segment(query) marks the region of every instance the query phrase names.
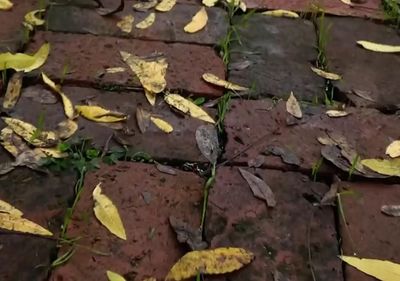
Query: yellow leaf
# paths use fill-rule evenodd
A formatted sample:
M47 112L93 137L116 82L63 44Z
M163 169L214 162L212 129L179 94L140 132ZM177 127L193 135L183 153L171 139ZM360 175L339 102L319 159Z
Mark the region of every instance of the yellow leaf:
M207 11L206 11L205 7L202 7L193 17L190 23L189 23L184 27L184 31L188 33L194 33L199 31L205 27L207 23L208 19Z
M371 51L378 52L389 53L393 53L400 52L400 46L388 45L376 43L368 41L361 40L356 42L364 48Z
M117 22L117 27L119 27L122 31L126 33L130 33L132 31L134 19L133 15L126 15L128 16L124 16L121 21Z
M246 12L247 8L247 6L245 2L241 1L240 0L239 8L244 12Z
M45 12L45 9L38 9L40 10L35 10L27 13L24 18L26 23L30 24L32 26L39 26L44 24L45 22L46 21L37 17L37 14Z
M89 120L97 122L109 123L118 122L122 121L127 119L127 116L124 114L119 112L115 112L111 111L99 106L78 105L74 107L80 115Z
M22 217L23 213L19 210L14 207L10 204L2 200L0 200L0 213L6 213L11 215L15 217Z
M55 132L57 136L61 139L67 139L71 137L77 130L78 128L78 124L75 122L71 120L67 119L68 120L62 121L57 125L57 128Z
M210 250L194 251L190 252L185 255L172 267L165 280L168 281L178 281L190 278L197 275L198 273L207 274L222 274L232 272L239 269L248 264L253 260L254 256L251 252L241 248L229 248L218 248Z
M393 158L399 157L400 155L400 140L395 140L397 141L393 141L389 146L387 146L386 150L386 154Z
M143 20L137 24L136 23L136 28L141 29L146 29L148 28L154 23L156 15L154 12L152 12Z
M151 105L154 106L156 102L156 94L151 92L152 91L149 91L145 89L144 90L146 98Z
M274 10L270 11L262 12L263 15L266 15L276 17L296 18L299 18L299 15L296 13L291 11L279 9L280 10Z
M109 281L126 281L126 279L122 276L117 273L116 273L112 271L107 271L106 273Z
M176 0L163 0L154 8L158 11L163 12L167 12L171 10L175 5L176 4Z
M19 71L29 72L33 70L38 68L43 65L47 58L50 50L50 46L49 43L44 43L41 47L34 55L30 55L21 53L12 54L8 52L0 54L0 70L9 69L13 69Z
M179 110L184 113L189 114L191 117L199 119L210 123L215 124L215 121L201 108L190 101L177 94L167 94L164 98L167 104L168 104Z
M205 6L210 7L216 6L214 5L219 1L217 0L202 0L202 2Z
M74 119L77 117L76 114L74 107L70 99L61 91L61 87L60 85L56 85L46 74L42 72L42 78L45 84L46 84L54 91L59 94L62 100L65 114L69 119Z
M167 84L165 78L166 73L168 66L168 64L165 58L159 56L153 59L145 59L138 57L126 52L121 51L120 53L123 59L129 66L139 79L143 87L147 90L154 93L158 93L162 92L165 88Z
M0 132L0 143L9 153L15 157L16 157L24 151L28 150L30 149L28 145L17 135L8 127L4 127Z
M13 7L13 3L8 0L0 0L0 10L8 10L12 8Z
M93 192L93 198L95 202L94 211L95 215L100 222L112 233L121 239L126 240L126 235L125 230L123 224L116 207L113 203L106 195L102 194L101 184L99 183L96 187Z
M386 260L370 259L362 258L347 256L340 256L341 259L348 264L354 267L368 275L372 276L379 280L388 281L396 281L400 280L400 264L394 263Z
M121 72L125 72L126 69L122 67L113 67L105 69L105 72L111 74L119 73Z
M332 80L334 81L342 79L342 77L340 75L322 70L315 67L311 66L311 70L318 75L326 79Z
M397 159L365 159L361 161L361 164L378 173L383 175L394 176L400 176L400 158L395 158Z
M9 82L8 83L6 93L3 102L3 108L8 109L14 108L14 107L18 100L20 96L21 90L22 85L23 75L21 72L17 72L12 75L12 76Z
M167 133L171 133L173 130L173 128L171 124L162 119L154 117L150 117L150 120L161 130Z
M353 2L352 4L351 0L342 0L340 1L347 5L352 6L353 6Z
M47 147L52 146L56 144L58 139L55 133L50 131L42 131L37 128L31 124L15 118L3 117L3 121L13 130L13 132L20 136L26 141L31 144L35 146L42 147Z
M68 157L68 153L61 152L59 149L55 148L37 148L34 150L38 150L46 156L54 158L63 158Z
M229 82L218 77L213 74L209 73L204 73L202 76L202 77L205 81L214 85L220 86L233 91L244 91L248 90L248 88L240 86L236 84Z
M51 232L37 224L33 222L26 219L20 217L16 217L10 214L2 213L0 213L0 228L7 229L7 230L34 234L44 236L50 236L54 235Z
M286 103L286 108L288 113L297 118L302 118L302 113L301 108L298 102L293 93L292 91Z
M345 111L337 110L329 110L325 112L327 113L326 114L330 117L343 117L349 115L349 113Z
M154 7L158 4L158 1L156 0L149 0L151 1L141 2L140 2L133 4L133 8L136 10L141 11L146 11Z

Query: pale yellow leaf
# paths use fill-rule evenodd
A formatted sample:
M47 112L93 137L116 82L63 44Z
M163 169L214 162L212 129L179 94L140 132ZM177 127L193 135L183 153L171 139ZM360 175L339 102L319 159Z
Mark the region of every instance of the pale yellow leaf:
M344 117L349 115L349 113L345 111L341 110L328 110L327 112L326 110L326 114L330 117L334 117L332 118L339 117Z
M18 100L20 96L22 86L23 74L22 72L17 72L12 75L10 80L8 83L6 93L3 102L3 108L8 109L14 108L14 107Z
M179 110L184 113L189 114L191 117L199 119L210 123L215 124L215 122L203 109L196 105L192 102L177 94L167 94L164 98L167 104L168 104Z
M82 116L87 119L95 122L99 122L108 123L119 122L127 119L127 118L126 114L125 114L118 112L111 111L102 107L98 106L80 105L76 105L78 106L75 106L76 111Z
M167 84L165 78L166 73L168 66L168 64L165 58L161 56L157 56L156 58L148 59L141 58L133 55L129 53L121 51L120 53L123 59L129 66L134 73L135 73L143 87L146 90L154 93L158 93L162 92L165 88Z
M140 2L133 4L133 8L138 11L146 11L154 7L158 4L158 1L156 0L149 0L151 1L141 2Z
M42 78L45 84L46 84L54 91L59 94L62 100L65 114L69 119L75 119L77 116L73 105L70 99L61 91L61 87L60 85L56 85L46 74L42 72Z
M155 21L156 15L154 12L152 12L143 20L137 24L136 23L136 28L141 29L146 29L150 27Z
M300 105L297 100L292 91L286 103L286 109L288 113L297 118L302 118L302 113Z
M112 271L107 271L106 273L109 281L126 281L126 279L122 276L119 274Z
M10 204L2 200L0 200L0 213L6 213L15 217L22 217L23 213L19 210Z
M121 30L122 31L126 33L130 33L132 31L134 19L133 15L126 15L128 16L124 16L118 23L117 21L117 28L118 26Z
M154 8L158 11L163 12L167 12L171 10L175 5L176 4L176 0L163 0Z
M171 133L173 130L173 128L171 124L164 120L160 118L152 117L150 117L150 119L158 128L166 133Z
M13 7L13 3L11 1L7 0L0 0L0 10L9 10Z
M7 127L4 127L0 132L0 143L9 153L15 157L16 157L24 151L28 150L30 149L28 145L22 140L22 138L17 135L13 132L11 128Z
M38 68L44 64L48 56L50 49L50 44L45 42L41 47L34 55L30 55L21 53L12 54L8 52L0 54L0 70L9 69L13 69L19 71L29 72L33 70Z
M352 4L351 0L339 0L342 2L347 5L352 6L353 6L353 2Z
M399 176L400 178L400 158L395 158L397 159L365 159L361 161L361 164L378 173L383 175L394 176Z
M247 6L245 2L241 1L240 0L239 8L243 11L241 12L246 12L247 8Z
M53 146L57 143L58 139L55 133L51 131L41 131L31 124L15 118L3 117L3 121L13 130L13 132L20 136L26 141L31 144L35 146L42 147L46 147Z
M167 281L178 281L187 279L195 276L199 273L204 274L222 274L232 272L239 269L248 264L253 260L254 256L252 253L244 249L240 248L226 247L228 248L218 248L209 250L193 251L186 254L173 266L165 279Z
M299 18L299 15L296 13L291 11L279 9L277 10L275 10L262 12L263 15L266 15L276 17L296 18Z
M214 5L219 1L217 0L202 0L202 2L205 6L210 7L216 6Z
M105 69L105 72L111 74L119 73L124 72L127 70L123 67L113 67Z
M44 24L45 22L45 20L38 18L38 14L45 12L45 9L38 9L40 10L35 10L27 13L24 18L26 23L27 23L32 26L39 26Z
M311 66L311 70L318 75L326 79L332 80L334 81L342 79L342 77L340 75L322 70L315 67Z
M64 158L68 157L68 153L62 152L59 149L55 148L37 148L33 150L38 150L46 156L54 158Z
M399 157L400 155L400 140L395 140L397 141L393 141L391 144L387 146L386 150L386 154L393 158Z
M356 42L364 48L368 50L376 52L389 53L395 53L400 52L400 47L398 44L397 46L391 45L381 44L368 41L361 40Z
M74 121L68 119L63 121L62 121L58 124L55 132L57 136L61 139L67 139L69 138L76 132L78 128L78 124Z
M193 17L190 23L189 23L184 27L184 31L188 33L193 33L197 32L201 30L206 26L208 19L208 17L207 12L205 7L201 7L201 8Z
M126 240L126 235L124 227L117 208L113 203L106 195L102 194L101 184L98 184L93 192L93 197L95 204L94 208L94 212L96 217L101 223L104 226L112 233L121 239Z
M220 78L213 74L209 73L204 73L202 76L203 79L207 82L224 88L227 89L234 91L244 91L248 90L248 88L240 86L231 82L229 82Z
M145 96L146 98L151 105L154 106L156 102L156 96L158 96L154 93L145 89L144 88Z
M361 258L349 256L340 256L341 259L348 264L354 267L368 275L372 276L378 280L387 281L400 281L400 264L395 263L385 260L371 259Z

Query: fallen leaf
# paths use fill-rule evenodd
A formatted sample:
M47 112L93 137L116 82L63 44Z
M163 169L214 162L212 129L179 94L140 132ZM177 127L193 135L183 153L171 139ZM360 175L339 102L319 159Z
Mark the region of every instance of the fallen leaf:
M4 175L14 170L16 166L13 162L5 161L7 162L1 162L0 165L0 175Z
M217 0L202 0L202 4L208 7L212 7L216 5L215 4L219 1Z
M203 79L207 82L218 86L223 87L226 89L234 91L245 91L249 89L238 85L219 78L213 74L209 73L204 73L202 76Z
M44 24L45 22L46 21L38 17L38 14L46 12L45 11L45 9L40 9L38 10L34 10L30 12L27 13L24 18L25 22L31 25L32 26L39 26Z
M300 164L300 160L294 153L289 150L278 146L273 145L269 145L264 152L266 154L272 154L281 158L284 163L299 166Z
M154 93L145 89L144 88L145 96L147 100L150 104L150 105L154 106L156 102L156 100L157 94Z
M370 96L371 92L367 91L360 90L356 89L353 89L352 92L354 94L361 98L371 102L375 102L375 100Z
M400 217L400 205L383 205L381 208L381 210L384 214L395 217Z
M77 130L78 128L78 124L75 122L71 120L67 119L67 120L62 121L58 124L56 129L55 132L59 139L67 139L71 137Z
M204 274L222 274L232 272L239 269L248 264L253 260L254 256L250 251L240 248L226 247L228 248L218 248L209 250L193 251L186 254L172 267L165 279L167 281L178 281L190 278L195 276L199 273Z
M156 58L151 60L138 57L126 52L121 51L120 53L123 59L129 66L134 73L135 73L143 87L147 90L153 93L158 93L162 92L165 88L167 84L165 78L166 73L168 66L168 64L165 58L161 56L156 57Z
M113 203L106 195L102 194L101 184L99 183L95 188L93 192L93 197L95 204L94 209L93 209L96 217L101 223L104 226L112 233L121 239L126 240L126 235L124 227L117 208Z
M255 197L264 200L267 204L268 207L275 207L276 205L276 200L274 195L270 187L261 179L257 177L251 173L241 168L239 168L239 170L243 178L245 179L253 193Z
M361 40L356 42L364 48L368 50L376 52L389 53L395 53L400 52L400 46L388 45L376 43L368 41Z
M214 125L202 125L197 128L195 134L197 145L203 156L212 164L216 164L218 156L220 151L217 131Z
M68 157L68 153L62 152L57 148L37 148L34 150L38 150L46 156L48 157L57 158L64 158Z
M261 13L261 14L275 17L279 17L294 18L299 18L299 15L296 13L291 11L279 9L278 10L266 11Z
M118 23L117 21L117 28L118 26L121 30L122 31L126 33L130 33L132 31L134 19L133 15L126 15L128 16L124 16Z
M339 256L343 261L359 270L364 273L368 275L372 276L379 280L388 281L396 281L400 280L400 265L386 260L370 259L354 257L350 256Z
M210 123L215 124L215 122L203 109L196 105L192 102L177 94L169 94L165 95L164 99L166 103L182 112L186 114L189 114L191 117L199 119Z
M169 166L163 165L159 163L156 163L156 169L161 172L166 174L173 175L177 175L177 174L176 170Z
M152 0L148 1L140 2L133 4L133 8L138 11L146 11L154 7L158 4L158 1L156 0Z
M302 118L302 113L300 105L294 95L292 91L286 103L286 108L287 112L291 114L293 116L299 119Z
M171 124L164 120L163 119L151 116L150 119L159 129L166 133L171 133L173 130L173 128Z
M235 63L230 63L228 67L230 71L231 70L236 70L238 71L243 70L247 68L253 64L254 63L249 60L242 60L244 61L233 62Z
M136 112L136 118L139 129L142 132L140 133L145 133L150 124L150 118L151 114L150 113L139 106L138 105Z
M328 116L333 118L338 117L344 117L349 115L349 113L345 111L341 110L329 110L327 111L326 112L326 113Z
M92 121L99 122L110 123L123 121L127 119L127 115L119 112L111 111L102 107L98 106L80 105L78 105L74 107L78 113L85 118Z
M6 213L11 215L15 217L22 217L23 213L21 211L14 207L10 204L2 200L0 200L0 213Z
M352 4L351 0L340 0L341 2L347 5L352 6L353 6L353 2Z
M120 2L118 6L113 8L105 8L101 6L101 7L96 9L96 11L99 15L104 16L108 16L114 14L123 10L124 8L124 0L120 0Z
M208 246L207 242L203 241L201 229L194 229L185 222L174 217L175 216L170 216L169 219L170 224L174 230L177 236L177 239L179 243L185 243L189 246L191 250L203 250L207 248Z
M109 281L126 281L126 279L122 276L117 273L116 273L112 271L106 271L107 277Z
M341 182L340 178L335 175L333 183L330 186L330 188L328 192L326 192L320 202L321 205L333 205L336 199L337 194L339 189L340 183Z
M400 178L400 158L395 158L397 159L367 159L361 160L361 164L378 173L383 175L392 176L399 176Z
M66 115L68 119L75 119L77 116L73 105L70 99L61 91L61 87L60 85L56 85L46 74L42 72L42 78L44 83L48 85L51 89L60 95L63 104L65 115Z
M163 12L167 12L171 10L175 5L176 4L176 0L163 0L154 8L158 11Z
M141 29L146 29L150 27L155 21L156 15L154 12L152 12L143 20L137 24L136 23L136 28Z
M0 54L0 70L9 69L13 69L19 71L29 72L33 70L38 68L44 64L48 56L50 49L50 44L45 42L40 48L34 55L30 55L22 53L11 54L10 52Z
M242 12L246 12L247 8L247 6L245 2L241 1L240 0L239 7L242 11Z
M400 155L400 140L395 140L397 141L393 141L391 144L387 146L386 150L386 154L393 158L399 157Z
M124 72L127 70L123 67L110 67L112 68L107 68L106 67L105 72L109 74L112 74Z
M191 22L187 24L184 28L184 31L188 33L193 33L197 32L201 30L207 25L208 17L205 7L201 7L201 8L192 18Z
M9 127L4 127L0 132L0 143L9 153L15 157L16 157L24 151L28 150L30 149L28 145L22 140L22 138L15 134Z
M247 165L248 163L248 167L253 168L257 168L261 167L264 163L265 161L265 157L262 155L257 155L259 156L255 156L257 157L249 160L248 159Z
M9 10L13 7L13 3L11 1L7 0L0 0L0 10Z
M23 74L22 72L15 72L11 77L8 83L6 92L4 97L3 104L3 108L8 109L13 109L18 100L20 96L22 86Z
M343 79L342 78L340 75L333 73L322 70L315 67L311 66L311 70L315 73L321 77L325 78L326 79L335 81Z

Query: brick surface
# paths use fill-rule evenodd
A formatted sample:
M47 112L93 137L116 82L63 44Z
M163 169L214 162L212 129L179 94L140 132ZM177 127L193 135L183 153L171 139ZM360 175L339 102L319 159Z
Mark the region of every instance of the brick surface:
M260 280L274 280L273 275L275 271L279 271L283 276L283 280L303 281L312 280L311 272L309 267L310 261L308 252L311 252L311 262L317 280L330 280L335 281L342 280L340 262L338 258L338 247L336 237L333 209L313 207L312 203L305 200L307 196L320 196L329 189L325 184L310 182L308 178L298 173L256 169L255 173L267 182L274 193L277 201L276 207L272 209L267 207L265 202L255 198L246 182L241 176L238 170L235 166L234 168L220 168L217 172L216 184L210 192L206 236L211 243L211 247L232 246L242 247L251 251L255 254L255 260L248 266L237 272L222 276L217 280L229 280L233 281L242 280L253 281Z
M300 170L309 171L312 167L321 157L321 150L322 146L316 139L329 133L340 135L345 137L349 145L355 149L362 159L367 158L384 158L386 146L399 137L399 124L396 117L392 115L385 115L374 109L365 109L347 108L350 115L340 118L331 118L326 115L324 107L303 107L304 118L297 124L290 125L293 119L286 111L285 102L279 102L275 107L270 100L246 101L235 100L231 104L230 109L225 119L225 126L228 139L224 158L229 159L250 145L255 144L238 158L231 162L244 164L249 160L255 158L264 152L267 146L272 145L284 148L294 153L300 160ZM296 169L296 167L283 163L278 156L266 156L265 166L283 169ZM330 168L329 173L335 172Z
M179 245L175 235L168 221L168 217L172 215L187 222L194 227L199 226L203 182L198 176L185 172L180 172L175 176L160 173L153 165L122 162L115 166L106 166L94 173L89 174L85 180L85 187L69 228L67 234L72 237L81 236L79 243L108 255L100 255L92 251L82 248L78 249L69 262L55 271L50 279L59 281L86 280L107 281L106 270L111 270L124 275L127 280L141 280L151 276L163 281L170 268L185 252L185 248ZM117 207L125 227L128 240L124 241L109 233L95 218L92 209L94 205L92 197L92 192L94 188L101 180L103 193L109 197Z
M121 39L109 37L100 37L92 35L81 35L46 32L36 32L33 43L28 48L29 52L36 50L46 41L50 42L52 48L46 64L40 69L58 80L65 77L64 84L72 83L83 85L115 85L127 88L140 86L139 82L127 65L123 62L119 52L126 51L139 56L148 56L156 52L164 54L169 65L167 71L167 88L176 89L199 95L210 96L220 96L223 91L203 81L201 77L206 72L211 72L220 77L225 76L223 63L212 47L183 44L179 43L169 44L161 42ZM102 78L97 78L107 67L127 67L125 72L110 75L106 75ZM68 65L69 73L64 76L63 69Z
M184 26L191 21L192 16L200 9L201 5L177 4L170 12L164 13L157 12L154 24L149 28L142 30L134 27L131 33L128 34L121 31L116 24L126 15L132 14L135 17L134 26L149 14L144 12L135 12L132 8L132 1L127 1L124 11L111 17L104 17L98 14L95 9L85 8L77 6L70 6L56 5L50 6L47 15L48 30L60 32L83 33L89 33L97 35L104 35L162 41L175 42L181 42L201 44L214 45L218 44L221 38L225 36L227 29L226 12L220 8L207 8L208 18L208 22L206 27L200 31L193 34L185 33Z
M257 97L260 96L269 96L288 97L292 90L302 100L310 101L323 97L323 92L324 80L313 73L310 69L310 63L316 60L317 56L315 45L316 40L314 27L311 22L300 19L296 20L284 18L277 18L256 14L246 20L242 17L236 17L236 23L242 23L238 25L238 36L240 40L233 40L231 48L231 59L229 75L229 80L252 88L252 94ZM250 63L249 67L242 69L233 69L235 65L239 65L244 62Z
M388 26L381 25L370 21L360 19L340 18L330 18L326 21L331 24L330 37L327 47L327 51L328 65L331 71L338 73L344 78L335 84L339 90L347 95L347 97L357 105L366 105L380 107L388 107L392 105L400 106L400 98L398 94L400 83L396 71L400 66L400 58L394 54L386 54L373 52L363 49L356 44L356 40L365 40L385 44L400 45L400 36L396 31ZM361 98L353 93L353 91L359 91L374 101L371 101Z
M203 121L186 116L180 115L171 110L167 104L163 102L161 96L158 100L157 105L153 108L149 105L142 92L108 92L88 88L70 87L64 87L63 90L68 97L72 100L74 104L83 104L87 101L103 106L111 110L116 110L130 115L128 120L124 125L124 129L120 130L115 130L95 122L89 121L81 117L78 118L79 130L75 135L85 138L90 138L96 147L102 148L113 133L123 142L135 151L143 151L149 154L156 159L173 159L189 161L198 161L207 162L197 147L195 136L195 132L198 127L205 124ZM54 130L59 122L66 119L61 103L51 104L43 104L31 97L33 93L37 92L46 93L45 87L40 85L25 88L12 116L16 117L36 125L42 113L45 119L45 129ZM138 127L136 119L136 108L139 106L149 111L166 120L174 127L174 131L170 134L166 134L152 124L144 134L141 133ZM119 144L113 139L110 143L109 149L111 149ZM210 114L215 117L215 111L210 111ZM47 91L47 94L51 96L53 94ZM5 125L1 122L0 127Z
M400 263L400 247L398 242L398 238L400 234L399 220L395 217L390 217L381 213L381 205L398 205L400 201L400 185L387 185L376 183L341 183L341 186L354 192L353 195L341 196L344 214L347 224L346 228L342 218L341 223L342 250L345 255L352 255L356 253L358 257L388 260L396 263ZM345 278L349 281L372 281L377 279L368 276L361 272L349 266L345 266Z

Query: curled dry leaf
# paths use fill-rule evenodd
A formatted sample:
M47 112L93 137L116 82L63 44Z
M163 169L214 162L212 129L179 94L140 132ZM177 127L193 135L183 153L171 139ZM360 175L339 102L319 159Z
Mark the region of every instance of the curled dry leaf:
M165 78L166 73L168 66L168 64L165 58L161 56L151 59L152 60L138 57L126 52L121 51L120 53L123 59L129 66L134 73L135 73L143 87L148 91L154 93L158 93L162 92L165 88L167 84Z
M124 227L117 208L113 203L106 195L102 194L101 184L99 183L95 188L93 192L93 197L95 204L94 209L93 209L96 217L101 223L104 226L112 233L121 239L126 240L126 235Z
M67 119L67 120L62 121L58 124L56 129L55 132L57 136L61 139L67 139L71 137L77 130L78 128L78 124L75 122L71 120Z
M293 116L299 119L302 118L302 113L300 105L294 95L292 91L286 103L286 108L287 112L291 114Z
M217 0L202 0L202 4L208 7L212 7L216 5L215 4L219 1Z
M164 120L163 119L151 116L150 118L151 122L152 122L161 130L166 133L171 133L173 130L173 128L171 124Z
M29 72L33 70L38 68L44 64L49 54L50 50L50 44L45 42L40 48L34 55L30 55L22 53L11 54L10 52L0 54L0 70L9 69L13 69L19 71Z
M400 217L400 205L383 205L381 208L381 210L384 214L395 217Z
M133 8L138 11L146 11L154 7L158 4L158 1L156 0L152 0L148 1L140 2L133 4Z
M379 280L388 281L395 281L399 280L400 270L400 264L395 263L385 260L371 259L361 258L350 256L339 256L343 261L359 270L364 273L368 275L372 276Z
M352 4L351 0L340 0L341 2L347 5L352 6L353 6L353 2Z
M11 1L7 0L0 0L0 10L9 10L13 7L13 3Z
M279 9L280 10L275 10L262 12L263 15L266 15L276 17L296 18L299 18L299 15L296 13L292 11L285 10Z
M389 53L395 53L400 52L400 46L388 45L376 43L368 41L360 40L361 41L357 41L357 44L361 45L363 48L368 50L376 52Z
M156 102L156 100L157 94L154 93L145 89L144 90L145 96L147 100L150 104L150 105L154 106Z
M99 15L104 16L108 16L114 14L123 10L124 8L124 0L120 0L119 5L117 7L109 8L105 8L101 6L101 7L96 9L96 11ZM102 3L100 1L96 1L98 2Z
M217 131L215 127L215 126L208 124L210 125L203 125L198 127L195 134L196 138L197 145L202 154L210 163L215 164L216 164L219 153L219 144Z
M63 158L68 157L68 153L62 152L57 148L37 148L34 150L41 150L39 151L45 155L45 156L55 158Z
M19 155L23 152L30 149L28 145L22 140L22 138L15 134L9 127L4 127L0 132L0 145L2 145L9 153L15 157Z
M170 215L169 220L170 224L176 233L178 242L188 244L191 250L203 250L207 248L208 246L207 242L203 241L202 237L202 233L201 229L194 229L189 225L185 222Z
M367 159L361 160L361 164L367 167L373 171L383 175L400 177L400 158L395 158L397 159Z
M209 250L193 251L186 254L173 266L165 279L167 281L178 281L190 278L195 276L199 273L204 274L222 274L232 272L239 269L248 264L253 260L254 256L252 253L244 249L240 248L226 247L228 248L218 248Z
M45 11L45 9L38 9L40 10L35 10L27 13L24 18L25 22L30 25L33 26L39 26L44 24L45 22L46 21L38 17L38 14L44 13Z
M0 200L0 213L7 213L15 217L20 217L24 214L22 212L10 204L2 200Z
M271 145L267 147L264 153L267 154L272 154L281 158L284 163L299 166L300 164L300 160L293 152L289 150L278 146L272 145Z
M158 11L163 12L167 12L171 10L175 5L176 4L176 0L163 0L154 8Z
M127 70L123 67L110 67L112 68L107 68L105 69L105 73L112 74L124 72Z
M8 83L6 93L3 102L3 108L8 109L13 109L16 104L20 96L22 86L23 74L22 72L17 72L12 75L10 80Z
M122 31L126 33L130 33L132 31L134 19L133 15L126 15L128 16L124 16L118 23L117 21L117 28L118 26L121 30Z
M108 280L111 281L126 281L126 279L124 277L117 273L112 271L108 271L106 272Z
M399 157L400 155L400 140L395 140L397 141L393 141L391 144L387 146L386 150L386 154L393 158Z
M141 29L146 29L150 27L155 22L156 14L153 12L152 12L143 20L137 24L136 23L136 28Z
M137 108L136 114L136 118L139 129L142 132L140 133L145 133L150 124L150 118L151 114L150 113L139 106Z
M339 189L340 183L341 182L340 178L335 175L334 178L334 180L330 187L329 191L325 193L323 197L320 202L321 205L333 205L336 199L337 194Z
M207 82L218 86L223 87L226 89L234 91L244 91L248 90L248 88L240 86L236 84L229 82L225 80L221 79L215 75L210 73L204 73L202 76L203 79Z
M210 123L215 124L215 122L203 109L196 105L192 102L177 94L169 94L165 95L164 99L166 103L182 112L186 114L189 114L191 117L199 119Z
M329 80L338 81L336 80L340 80L343 78L340 75L333 73L322 70L315 67L311 66L311 70L319 76Z
M268 207L275 207L276 205L276 200L274 195L270 187L261 179L257 177L251 173L241 168L239 168L239 170L243 178L245 179L254 195L256 197L263 200L267 203Z
M201 7L201 8L193 17L190 23L189 23L184 27L184 31L188 33L193 33L197 32L201 30L207 25L208 17L207 12L205 7Z
M163 165L159 163L156 163L156 169L161 172L166 174L173 175L177 175L177 174L176 170L169 166Z
M80 105L76 105L78 106L75 106L76 111L82 116L87 119L95 122L99 122L110 123L123 121L127 119L127 118L126 114L109 110L99 106Z
M334 118L340 117L344 117L349 115L349 113L345 111L341 110L330 110L326 111L327 116Z

